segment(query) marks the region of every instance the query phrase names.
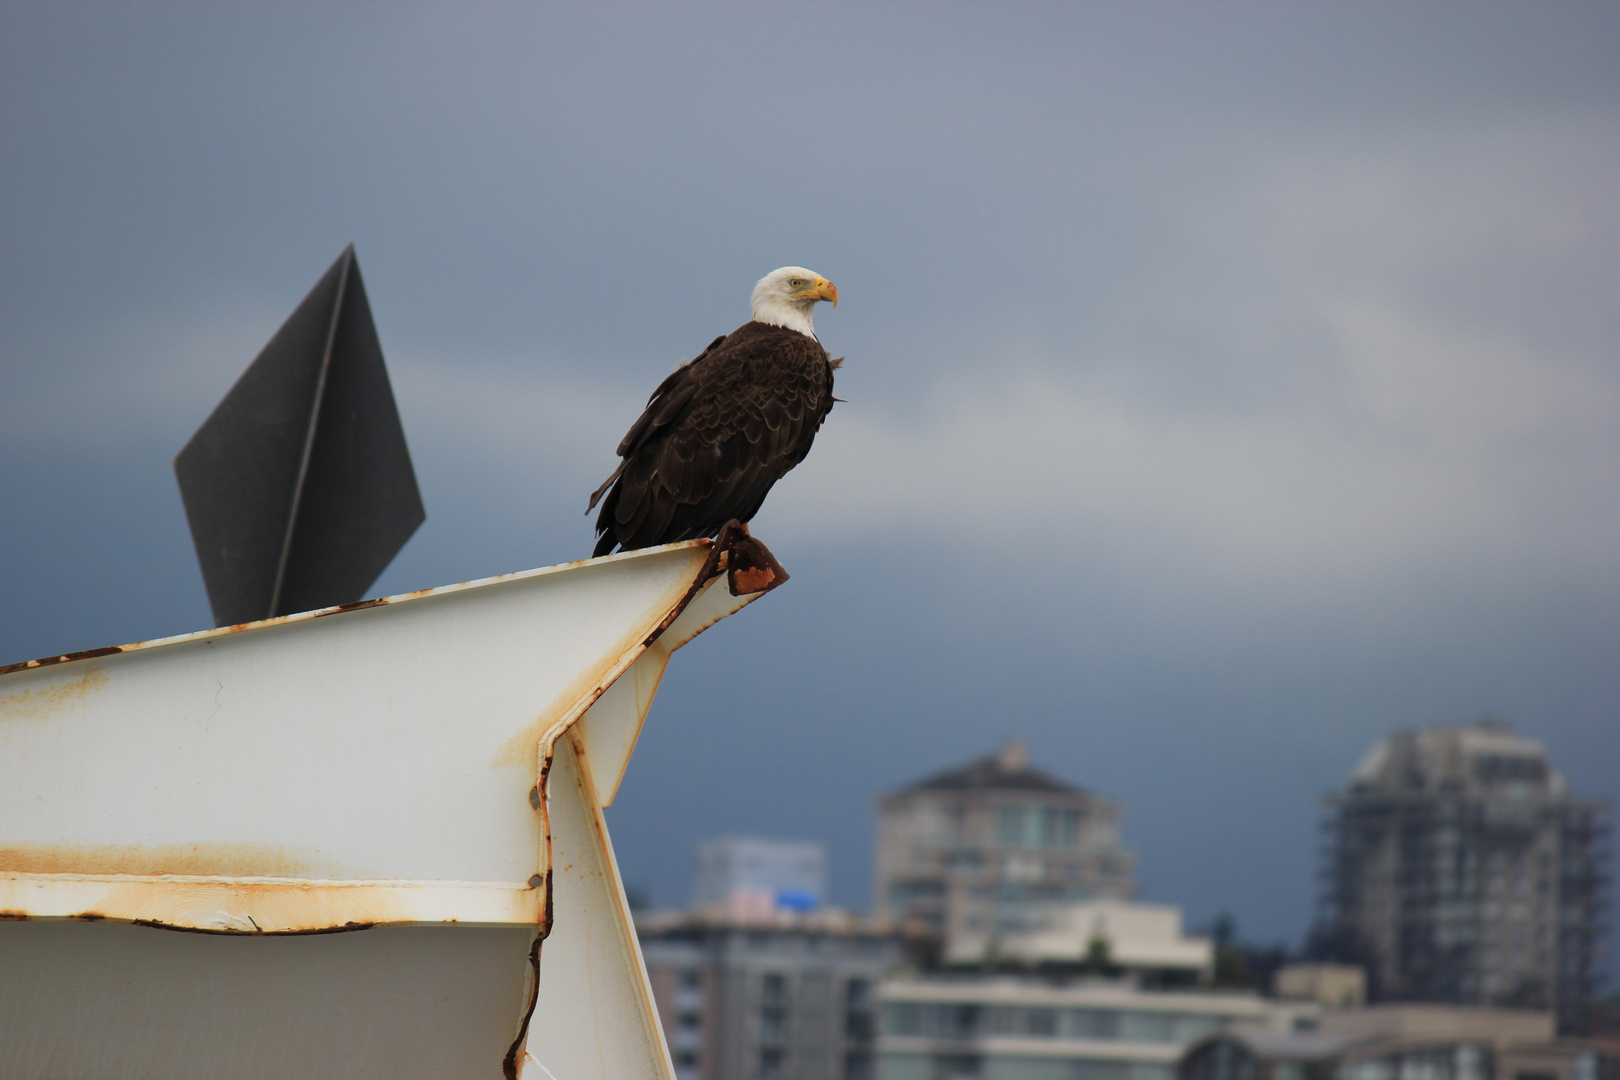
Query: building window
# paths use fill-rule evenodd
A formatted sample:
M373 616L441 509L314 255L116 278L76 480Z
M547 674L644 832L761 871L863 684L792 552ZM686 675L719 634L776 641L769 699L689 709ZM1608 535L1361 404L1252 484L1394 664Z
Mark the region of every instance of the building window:
M980 1055L946 1054L934 1056L931 1080L963 1080L963 1078L976 1078L983 1075L983 1059Z
M863 978L851 978L846 981L845 992L845 1031L848 1038L856 1042L870 1042L875 1034L875 1023L871 990L871 980Z
M1078 843L1079 812L1073 809L1053 808L1046 808L1040 811L1040 843L1046 847L1075 847Z
M1021 846L1024 842L1024 828L1025 808L1013 806L1003 806L998 808L997 821L997 843L1003 846Z
M1257 1080L1259 1073L1257 1060L1240 1044L1231 1039L1218 1039L1206 1043L1191 1053L1183 1063L1179 1071L1182 1080ZM1341 1064L1339 1080L1348 1080Z
M787 998L786 978L782 974L774 973L768 973L763 976L762 983L762 997L764 1001L774 1003L784 1003Z
M1067 1037L1109 1040L1119 1038L1120 1015L1117 1011L1097 1009L1072 1009L1064 1011L1063 1032Z
M875 1075L873 1057L869 1052L852 1052L846 1056L844 1074L845 1080L874 1080Z
M1123 1017L1121 1036L1125 1041L1156 1043L1168 1043L1172 1041L1172 1015L1155 1012L1126 1012Z
M986 1032L1005 1035L1052 1037L1058 1034L1059 1011L1054 1008L1010 1006L1001 1006L990 1009L983 1022Z
M1072 1062L1071 1076L1073 1080L1131 1080L1132 1063L1119 1061L1082 1059Z
M941 1004L934 1007L934 1022L930 1034L938 1038L965 1040L976 1037L979 1033L981 1008L974 1004Z
M913 1003L894 1003L883 1006L883 1029L886 1034L897 1035L922 1035L924 1030L924 1021L923 1006Z
M1173 1024L1172 1041L1179 1044L1189 1044L1215 1028L1217 1024L1215 1017L1195 1015L1181 1015L1174 1017Z
M1145 1062L1133 1062L1130 1066L1129 1072L1130 1080L1174 1080L1175 1074L1175 1069L1174 1065Z
M784 1052L778 1048L767 1048L760 1051L760 1077L774 1077L782 1074L784 1061Z

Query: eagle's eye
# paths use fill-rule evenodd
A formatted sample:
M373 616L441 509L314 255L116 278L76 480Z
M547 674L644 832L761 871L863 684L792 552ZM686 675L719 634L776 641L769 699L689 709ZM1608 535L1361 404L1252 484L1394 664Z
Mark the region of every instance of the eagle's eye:
M800 289L806 284L804 280L799 278L794 278L789 281L790 286L795 289Z

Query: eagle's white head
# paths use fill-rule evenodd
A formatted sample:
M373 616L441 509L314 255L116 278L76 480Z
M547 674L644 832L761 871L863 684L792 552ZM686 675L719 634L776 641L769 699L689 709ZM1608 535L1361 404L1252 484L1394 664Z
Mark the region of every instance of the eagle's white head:
M812 315L814 304L820 300L829 300L837 307L838 292L833 283L803 267L787 266L773 271L759 280L752 293L751 308L753 320L792 329L814 338Z

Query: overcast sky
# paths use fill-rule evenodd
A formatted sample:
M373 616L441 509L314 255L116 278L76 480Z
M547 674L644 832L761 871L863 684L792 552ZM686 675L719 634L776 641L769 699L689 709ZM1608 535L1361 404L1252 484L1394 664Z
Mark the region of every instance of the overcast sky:
M694 842L729 830L821 839L831 845L835 899L867 906L874 795L1024 735L1036 765L1123 801L1144 897L1183 905L1194 925L1230 910L1246 938L1298 941L1312 916L1319 800L1391 729L1496 714L1545 744L1581 795L1620 797L1620 6L1340 4L443 6L3 5L0 20L0 662L202 628L211 623L170 460L345 243L356 244L429 515L373 592L385 594L585 556L592 542L584 505L645 396L674 363L745 320L753 280L780 264L805 264L838 283L843 304L816 317L823 342L846 359L837 406L807 462L777 487L754 527L794 575L791 584L699 640L674 663L610 819L625 875L665 904L684 902Z

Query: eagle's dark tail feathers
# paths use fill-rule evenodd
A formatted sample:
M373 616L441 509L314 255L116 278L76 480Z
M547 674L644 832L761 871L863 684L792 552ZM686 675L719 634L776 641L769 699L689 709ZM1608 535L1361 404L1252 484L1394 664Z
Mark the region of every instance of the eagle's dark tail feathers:
M590 497L585 515L589 515L603 495L609 488L623 473L628 463L628 458L621 462L611 475L594 491Z

